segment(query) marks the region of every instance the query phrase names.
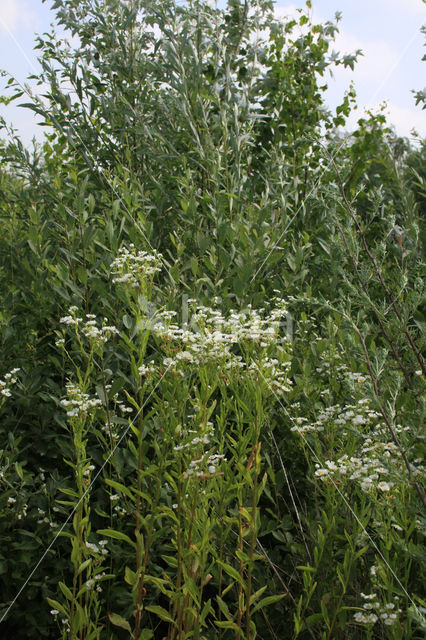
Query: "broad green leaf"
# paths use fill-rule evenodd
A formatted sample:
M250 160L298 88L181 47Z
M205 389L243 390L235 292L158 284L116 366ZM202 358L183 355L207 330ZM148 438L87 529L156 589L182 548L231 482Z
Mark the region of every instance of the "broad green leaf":
M132 586L136 585L137 579L137 573L135 572L127 566L125 568L125 579L126 583Z
M78 575L84 571L92 562L92 558L90 558L86 560L81 564L76 573L76 575Z
M50 598L46 598L50 606L59 611L67 618L69 614L69 613L64 607L62 604L55 600Z
M156 615L161 619L172 624L176 627L176 623L167 611L167 610L162 607L158 605L147 605L146 607L145 605L145 610L155 614Z
M238 572L235 568L228 564L218 560L218 563L228 575L236 581L243 587L245 586L243 580Z
M109 537L113 539L125 541L126 542L133 547L136 548L136 542L132 541L130 537L122 532L116 530L110 529L102 529L97 531L98 535Z
M113 625L126 630L130 633L132 632L131 629L129 622L123 618L123 617L118 614L114 613L109 613L108 616L110 621Z
M62 582L58 582L58 585L63 594L68 600L72 601L73 599L72 593L68 587Z

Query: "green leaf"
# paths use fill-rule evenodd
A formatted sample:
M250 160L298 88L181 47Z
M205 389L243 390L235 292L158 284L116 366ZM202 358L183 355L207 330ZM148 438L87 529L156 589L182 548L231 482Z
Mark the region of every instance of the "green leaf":
M145 492L139 491L138 489L134 488L132 488L132 492L136 495L142 498L143 500L149 504L152 504L152 500L150 496Z
M19 477L22 481L23 479L23 473L22 466L17 462L15 462L15 469L18 474Z
M323 238L319 237L317 239L319 244L324 251L329 255L331 255L330 247L329 246Z
M97 531L98 535L109 537L113 539L124 541L136 549L136 543L128 536L122 532L116 530L110 529L102 529Z
M311 615L306 618L306 622L310 625L312 625L322 620L324 618L323 617L322 613L317 613Z
M268 596L262 599L253 609L253 613L265 607L275 603L286 597L286 594L282 594L278 595L274 595Z
M76 575L78 575L84 571L91 563L92 562L92 558L88 558L90 559L85 560L79 567L76 573Z
M55 600L50 598L46 598L50 606L59 611L65 616L68 617L69 613L64 607L62 604Z
M258 599L263 593L267 588L267 585L264 586L260 588L260 589L250 596L250 605L251 607L254 602L254 601Z
M175 622L168 612L162 607L158 605L146 605L145 610L155 614L156 615L161 619L172 624L176 626Z
M114 380L110 390L108 392L108 397L111 399L122 389L125 383L124 379L120 377L119 377Z
M194 580L187 575L183 588L184 595L189 594L198 608L200 605L200 598L199 591L196 585Z
M236 581L243 587L244 587L244 583L241 577L238 572L235 568L228 564L218 560L218 564L222 567L227 574Z
M127 496L134 501L134 495L132 491L124 485L116 481L109 478L106 478L106 483L113 488L120 492L125 494Z
M175 556L163 555L160 557L171 566L175 568L178 566L178 562L176 557Z
M221 628L232 629L237 632L241 634L241 629L235 622L229 621L215 621L215 625Z
M72 496L72 497L79 498L79 497L78 493L73 490L65 488L60 488L61 493Z
M360 557L370 548L369 545L368 545L357 551L354 557L354 559L358 559Z
M68 587L62 582L59 582L58 584L60 589L65 597L69 600L72 601L73 599L72 593Z
M124 326L128 329L131 329L133 326L135 321L134 318L126 314L123 317L123 322Z
M132 633L130 625L128 621L118 614L114 613L109 613L108 616L110 621L113 625L126 630L130 633Z
M217 596L216 599L218 603L220 609L223 614L228 620L232 619L232 617L229 611L229 609L227 605L220 596Z
M287 263L288 263L292 271L295 272L297 269L295 258L290 254L286 256Z
M202 626L208 614L213 613L214 613L214 611L211 605L211 601L210 599L205 602L202 610L200 616L200 620Z
M130 585L132 586L136 583L137 579L137 573L135 572L127 566L125 568L125 582Z
M199 273L199 268L197 259L195 257L191 257L190 262L190 264L191 270L194 276L197 276Z

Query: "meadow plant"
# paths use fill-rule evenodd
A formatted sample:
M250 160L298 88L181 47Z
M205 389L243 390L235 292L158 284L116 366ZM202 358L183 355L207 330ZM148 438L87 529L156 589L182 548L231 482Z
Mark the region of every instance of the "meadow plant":
M60 405L66 413L68 430L71 441L72 457L65 461L73 473L73 487L63 487L59 490L67 497L56 502L72 511L57 534L68 537L71 542L71 562L73 569L72 585L68 587L62 580L58 584L64 598L61 602L48 597L49 604L53 607L51 614L57 621L62 633L61 637L73 640L77 638L91 639L100 638L102 626L99 622L100 612L99 595L102 591L102 583L113 576L104 570L105 559L109 552L107 546L108 540L94 540L91 528L91 497L92 473L95 468L87 451L88 437L100 411L104 417L106 411L98 395L89 393L102 366L103 349L107 340L118 333L117 329L103 321L100 327L94 314L79 315L77 306L73 305L69 309L67 315L60 318L60 322L65 328L55 342L57 348L64 352L66 369L75 379L66 381L66 397L60 400ZM68 531L65 525L72 517L72 531Z
M312 607L320 578L327 582L327 593L317 605L319 610L306 617L306 621L314 625L319 621L328 629L319 637L330 639L336 637L347 627L360 626L367 638L375 638L377 633L383 633L385 637L400 639L413 636L413 608L419 621L423 616L418 595L410 591L409 582L413 559L407 563L403 553L413 553L416 545L424 536L421 520L412 518L407 510L409 492L406 466L384 420L381 412L376 409L369 385L369 376L349 369L343 361L342 346L323 354L323 363L316 372L327 379L312 419L299 414L300 404L293 404L290 431L297 435L304 450L312 481L322 501L321 522L314 534L313 562L298 568L303 572L304 594L300 598L295 616L296 638L307 628L300 616ZM393 429L409 453L411 474L421 483L425 479L422 458L416 457L417 447L409 448L414 426L395 424ZM351 399L349 404L333 404L332 399L337 389L337 379ZM337 565L331 570L329 563L330 553Z
M278 20L269 0L231 1L220 8L202 0L188 3L104 0L53 0L57 21L73 41L47 33L37 37L41 73L33 78L43 89L43 100L11 77L3 104L26 95L25 104L48 129L42 144L29 151L13 132L0 145L1 286L0 347L3 374L0 383L0 535L0 634L20 640L61 639L138 640L348 640L420 640L425 634L424 563L424 238L420 226L425 204L424 141L415 147L391 132L382 113L362 117L349 137L340 133L356 102L352 85L334 112L325 106L326 75L338 66L353 68L360 51L341 55L332 49L340 18L314 25L311 0L291 18Z
M168 625L168 638L202 637L203 629L214 623L221 638L225 629L232 629L238 637L254 638L257 634L252 614L283 597L279 595L261 597L266 587L254 591L255 562L263 559L255 550L260 526L258 504L268 476L262 470L261 446L267 413L264 405L275 389L281 393L289 389L288 371L290 347L280 335L280 317L287 315L282 302L269 313L252 309L223 315L218 309L198 305L193 301L194 312L187 326L181 327L173 322L175 310L161 310L152 317L143 318L138 299L133 297L134 326L138 328L134 341L133 367L135 394L126 393L137 414L129 425L136 441L129 440L129 448L135 459L136 476L132 484L123 485L107 478L106 483L131 500L135 521L134 540L115 529L102 529L99 533L117 540L124 539L135 552L133 567L126 566L125 579L132 587L134 623L119 613L110 613L110 622L131 632L133 637L151 637L149 628L144 628L151 613ZM137 282L133 279L139 255L149 265L159 258L141 251L131 259L131 266L121 261L119 278L113 278L116 286L146 292L152 285L149 272L140 268ZM160 575L153 575L151 555L158 544L164 545L164 567ZM225 595L231 590L237 593L237 610L229 610ZM153 591L158 593L165 606L152 603ZM129 252L124 248L119 254L128 260Z

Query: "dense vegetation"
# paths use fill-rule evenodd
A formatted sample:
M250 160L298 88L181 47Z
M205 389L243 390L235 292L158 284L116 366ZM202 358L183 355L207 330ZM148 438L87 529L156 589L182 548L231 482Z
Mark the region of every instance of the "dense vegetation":
M27 151L16 136L3 127L0 212L1 355L0 360L0 633L3 638L131 639L342 640L370 639L421 640L426 629L424 591L424 381L424 289L425 143L413 146L391 132L381 114L367 114L350 137L338 133L357 102L351 87L333 114L323 100L329 73L336 65L354 66L357 56L331 53L338 23L312 24L309 1L297 20L275 21L271 2L230 0L222 10L199 0L177 5L171 0L54 0L55 19L72 37L73 46L53 33L38 37L41 100L11 79L11 97L38 113L40 123L48 126L43 144Z

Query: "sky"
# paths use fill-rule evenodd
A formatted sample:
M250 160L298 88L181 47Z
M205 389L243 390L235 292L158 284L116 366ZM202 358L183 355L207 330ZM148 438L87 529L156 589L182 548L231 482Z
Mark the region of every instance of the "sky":
M426 111L421 111L421 105L416 106L412 90L422 90L426 84L425 78L426 62L420 62L423 56L425 37L420 31L421 26L426 23L426 0L312 0L312 17L315 22L333 21L336 11L343 13L334 49L342 53L351 53L358 49L363 51L363 55L353 71L339 67L334 71L334 77L327 78L328 90L326 96L327 104L332 108L339 104L345 91L353 80L356 89L358 108L348 122L348 128L355 126L357 119L363 116L365 108L376 109L382 102L387 101L386 114L399 135L412 138L412 129L426 138ZM33 49L36 34L50 30L50 25L54 20L54 13L50 10L51 0L0 0L0 69L5 70L22 83L26 81L28 75L38 71L37 53ZM24 143L29 144L33 136L41 141L44 129L36 125L36 119L30 111L13 105L0 105L0 115L17 129ZM294 0L291 4L282 0L276 3L275 10L279 17L293 16L298 8L304 7L304 1ZM4 88L7 78L0 78L0 94L4 94Z

